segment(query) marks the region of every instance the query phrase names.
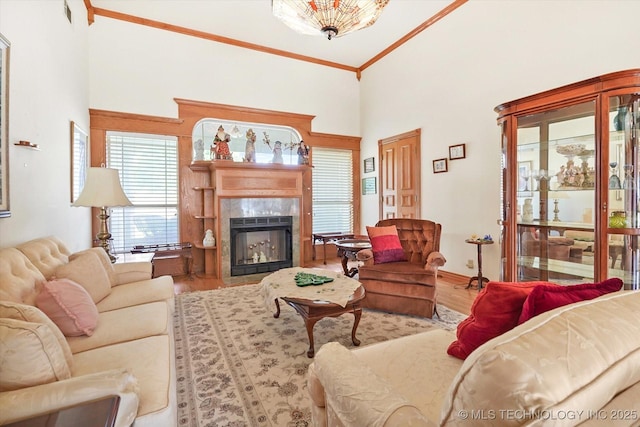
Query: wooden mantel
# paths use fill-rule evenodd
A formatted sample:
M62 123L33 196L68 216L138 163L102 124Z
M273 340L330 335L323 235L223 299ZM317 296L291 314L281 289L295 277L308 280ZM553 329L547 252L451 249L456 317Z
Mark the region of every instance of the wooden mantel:
M294 261L296 265L304 265L305 248L310 245L310 234L302 232L311 228L311 211L307 207L311 206L311 166L305 165L294 165L251 163L217 160L215 161L195 161L189 166L193 172L206 174L208 179L204 187L200 187L195 191L210 190L202 193L201 215L204 228L211 227L218 240L216 249L204 249L204 274L222 278L223 262L223 252L222 248L225 244L220 237L225 235L223 229L224 225L218 219L222 217L222 205L221 200L227 198L297 198L300 208L300 233L297 237L300 250L300 259Z

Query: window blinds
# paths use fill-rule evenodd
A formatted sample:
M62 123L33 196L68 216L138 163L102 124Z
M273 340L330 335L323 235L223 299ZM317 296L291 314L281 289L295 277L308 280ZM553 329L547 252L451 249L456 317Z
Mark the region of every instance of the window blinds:
M313 233L344 232L353 232L353 175L352 150L313 147L312 156L313 170L312 174L313 184Z
M123 189L133 206L111 208L109 230L112 235L114 249L116 253L128 252L136 245L162 244L179 242L178 193L177 137L126 133L118 132L107 132L106 150L107 154L107 166L119 170L120 178Z

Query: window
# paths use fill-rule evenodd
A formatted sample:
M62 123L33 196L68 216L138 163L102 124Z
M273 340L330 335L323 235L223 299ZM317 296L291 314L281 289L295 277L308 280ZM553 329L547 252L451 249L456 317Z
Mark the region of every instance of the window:
M313 167L313 233L344 232L353 232L353 172L352 151L348 150L314 147L312 153Z
M111 209L109 229L113 239L114 253L129 252L135 245L144 245L174 243L179 242L178 193L177 138L168 136L113 132L107 132L106 139L107 166L119 170L122 187L133 206L123 207L115 207Z

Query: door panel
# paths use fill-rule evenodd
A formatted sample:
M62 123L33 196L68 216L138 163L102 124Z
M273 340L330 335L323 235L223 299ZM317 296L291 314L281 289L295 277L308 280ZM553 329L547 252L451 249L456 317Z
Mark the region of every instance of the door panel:
M419 201L420 191L420 129L416 130L385 139L379 141L379 152L381 160L380 182L381 194L380 219L401 217L399 218L420 218L420 205Z

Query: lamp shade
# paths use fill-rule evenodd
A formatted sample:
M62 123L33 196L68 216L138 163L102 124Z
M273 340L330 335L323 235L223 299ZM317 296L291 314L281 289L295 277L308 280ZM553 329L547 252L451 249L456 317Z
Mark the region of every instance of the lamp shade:
M329 40L373 25L387 4L389 0L272 0L272 14L298 33L313 35L326 35Z
M121 186L117 169L98 167L93 167L88 169L84 187L78 199L71 206L101 207L128 206L132 204L125 194Z

